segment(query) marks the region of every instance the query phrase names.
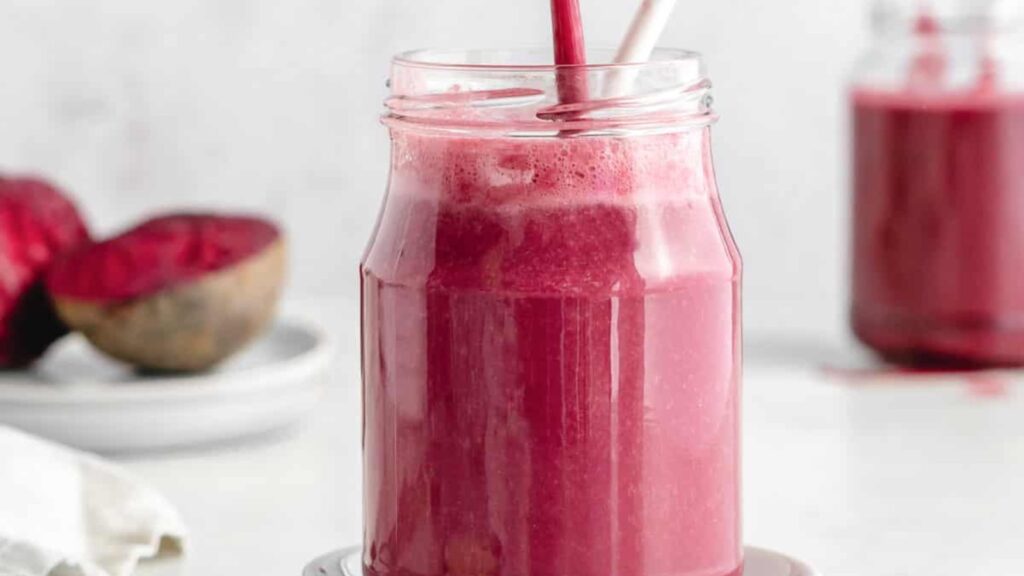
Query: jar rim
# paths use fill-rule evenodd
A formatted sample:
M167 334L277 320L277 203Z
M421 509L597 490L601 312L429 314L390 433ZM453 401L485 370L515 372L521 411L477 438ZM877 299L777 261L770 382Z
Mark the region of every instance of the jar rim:
M447 50L428 49L402 53L393 58L384 123L393 128L524 136L573 133L579 135L595 135L690 129L711 124L717 117L712 110L711 85L701 55L689 50L657 48L649 61L629 64L614 64L614 50L589 50L591 65L553 65L551 48L525 48L521 49ZM582 89L582 95L566 102L560 91L567 78Z
M615 49L601 48L588 50L588 61L594 63L565 65L558 65L551 62L552 54L550 47L524 47L508 49L443 49L433 48L412 50L399 53L392 58L393 66L465 72L508 73L522 72L541 73L574 69L586 71L596 71L634 70L672 66L697 66L703 69L703 56L698 52L684 49L659 47L655 49L650 60L643 62L614 63ZM510 58L514 56L520 58L534 59L537 61L517 63Z
M1024 20L1024 4L1016 0L1007 1L989 0L982 2L965 2L958 0L925 3L908 0L876 0L871 11L871 20L873 28L878 32L897 31L918 34L922 18L928 18L934 27L932 32L944 34L999 32L1019 31Z

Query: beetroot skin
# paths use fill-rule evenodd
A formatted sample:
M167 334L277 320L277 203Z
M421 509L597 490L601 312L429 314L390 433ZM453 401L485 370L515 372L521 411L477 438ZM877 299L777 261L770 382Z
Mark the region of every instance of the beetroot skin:
M74 204L54 186L35 178L9 178L0 176L0 368L14 368L26 366L43 354L51 344L66 333L67 329L57 316L43 288L41 279L45 271L57 257L78 245L89 241L88 231Z
M193 371L207 369L236 352L266 328L273 314L284 280L285 252L283 236L275 225L261 218L207 214L177 214L152 219L110 240L90 245L60 260L48 273L46 285L63 321L84 334L96 347L116 358L146 369L173 371Z

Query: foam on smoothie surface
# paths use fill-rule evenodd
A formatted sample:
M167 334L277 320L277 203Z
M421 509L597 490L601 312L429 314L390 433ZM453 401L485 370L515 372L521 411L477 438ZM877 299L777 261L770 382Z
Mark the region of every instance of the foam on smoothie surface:
M394 135L395 177L409 185L398 187L404 193L434 196L446 203L487 205L491 207L564 202L615 202L619 200L637 201L639 197L669 201L705 188L712 175L696 152L707 144L701 131L639 138L566 138L559 139L465 138L404 133Z

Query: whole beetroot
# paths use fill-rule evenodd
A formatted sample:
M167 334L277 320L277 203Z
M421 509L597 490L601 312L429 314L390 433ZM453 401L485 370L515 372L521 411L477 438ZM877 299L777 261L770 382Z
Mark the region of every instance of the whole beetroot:
M84 247L57 262L47 275L46 285L62 319L85 336L97 348L115 358L144 369L166 371L196 371L209 369L245 346L266 328L273 316L285 275L285 244L281 232L273 223L257 217L184 213L154 218L113 238Z
M0 368L19 368L30 364L44 353L51 344L66 333L67 329L57 316L42 284L43 274L57 257L90 240L88 231L74 204L53 185L36 178L0 176Z

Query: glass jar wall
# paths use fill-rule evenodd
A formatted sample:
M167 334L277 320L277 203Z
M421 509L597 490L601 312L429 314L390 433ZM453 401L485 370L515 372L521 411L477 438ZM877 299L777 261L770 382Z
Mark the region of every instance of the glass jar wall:
M365 492L364 570L369 575L642 576L723 576L739 574L741 564L739 416L740 370L740 261L721 210L711 161L708 83L696 55L663 51L651 64L558 69L545 65L546 53L414 53L395 60L386 118L393 144L390 183L380 220L362 265ZM556 84L569 76L590 94L579 103L558 103Z

